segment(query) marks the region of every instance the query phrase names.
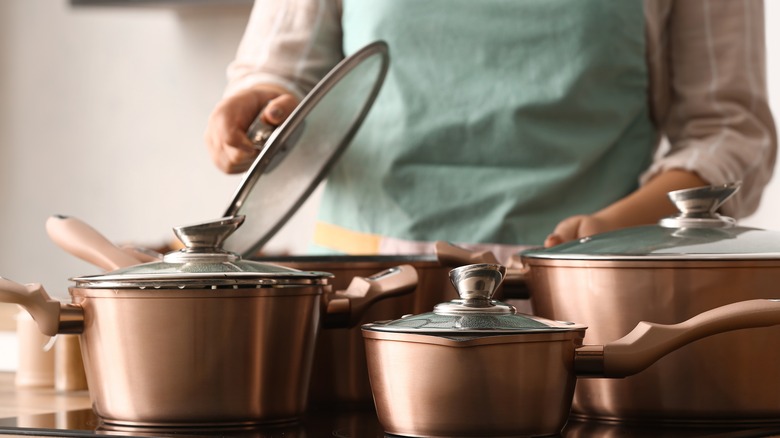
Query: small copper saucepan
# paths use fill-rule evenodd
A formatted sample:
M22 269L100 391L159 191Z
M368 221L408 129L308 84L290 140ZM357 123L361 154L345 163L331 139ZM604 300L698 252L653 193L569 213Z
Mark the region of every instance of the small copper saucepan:
M464 265L451 271L450 278L462 298L437 305L432 312L363 326L370 380L380 423L389 434L418 437L499 437L553 435L562 430L568 418L577 377L622 377L638 373L666 354L698 339L727 331L780 324L780 302L773 300L752 300L727 305L705 312L679 324L663 325L641 322L627 336L605 345L581 345L587 327L571 322L562 322L518 314L513 307L490 299L492 294L502 280L506 268L493 264Z

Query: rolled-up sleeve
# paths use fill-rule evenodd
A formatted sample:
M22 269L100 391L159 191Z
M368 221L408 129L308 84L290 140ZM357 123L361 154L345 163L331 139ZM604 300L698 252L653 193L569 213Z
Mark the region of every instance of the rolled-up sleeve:
M282 87L302 98L325 74L343 58L341 41L340 2L335 0L256 0L235 58L228 66L226 96L262 83Z
M651 102L656 123L668 143L659 151L653 164L642 177L642 184L660 172L672 169L684 169L693 171L713 185L741 181L743 187L723 208L724 213L738 218L748 216L757 209L764 188L772 176L776 159L777 139L775 127L768 103L763 1L758 0L687 0L674 2L659 1L646 3L650 48L648 52L652 91Z

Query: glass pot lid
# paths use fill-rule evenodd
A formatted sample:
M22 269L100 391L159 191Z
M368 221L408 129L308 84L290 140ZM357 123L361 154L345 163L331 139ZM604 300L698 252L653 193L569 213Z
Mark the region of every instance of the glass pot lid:
M332 274L323 272L303 271L273 264L242 259L238 254L223 249L221 245L230 234L240 227L244 220L244 216L232 216L213 221L186 226L174 227L174 233L185 246L180 250L167 253L162 260L123 268L101 275L86 276L73 278L77 287L88 288L176 288L233 287L250 286L255 287L279 285L302 285L325 284Z
M263 123L259 115L247 134L261 152L242 180L224 216L246 215L246 225L225 241L224 247L245 257L253 255L280 229L305 201L329 172L357 131L378 94L385 77L389 63L388 47L384 42L379 41L368 45L342 61L327 74L301 102L281 126L275 129Z
M662 219L657 225L633 227L595 235L544 249L533 249L521 253L522 258L535 259L595 260L701 260L780 259L780 233L754 228L738 226L735 220L718 214L717 209L739 189L739 182L720 186L710 186L669 192L669 198L679 210L678 215Z
M503 266L495 264L474 264L456 268L450 271L450 279L461 298L436 305L433 312L416 315L408 315L396 320L363 325L363 329L372 331L440 335L486 335L554 332L584 330L585 326L567 322L554 321L534 316L517 313L516 307L491 299L494 293L501 283L506 270Z

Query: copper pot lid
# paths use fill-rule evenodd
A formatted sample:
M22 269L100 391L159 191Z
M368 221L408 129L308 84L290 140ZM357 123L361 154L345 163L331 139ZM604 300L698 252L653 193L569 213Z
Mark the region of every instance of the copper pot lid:
M243 227L223 243L226 249L247 257L254 255L287 221L300 207L328 173L354 136L378 94L386 74L389 62L388 47L384 42L379 41L368 45L343 60L326 75L301 102L281 126L275 129L263 123L259 115L249 129L248 136L261 151L251 167L246 173L223 216L245 215L247 219Z
M662 219L657 225L633 227L595 235L544 249L533 249L520 253L522 257L530 259L595 260L621 261L626 260L753 260L780 259L780 233L761 229L739 226L734 219L719 215L716 210L739 189L739 183L681 190L670 192L669 197L679 210L679 215Z
M112 271L106 274L72 278L78 288L145 289L170 288L222 288L292 286L302 286L324 284L334 275L325 272L303 271L274 264L242 259L240 255L222 248L222 244L229 235L241 226L244 221L244 216L233 216L214 221L185 226L175 227L174 232L185 246L180 250L167 253L161 261L146 263L127 267Z
M502 281L506 270L503 266L495 264L474 264L459 267L450 271L450 279L458 292L460 298L436 305L433 312L416 315L408 315L396 320L363 325L364 330L383 332L419 334L442 336L466 335L472 337L482 335L488 336L577 331L583 331L585 326L569 322L554 321L539 317L517 313L515 307L492 299L493 294Z

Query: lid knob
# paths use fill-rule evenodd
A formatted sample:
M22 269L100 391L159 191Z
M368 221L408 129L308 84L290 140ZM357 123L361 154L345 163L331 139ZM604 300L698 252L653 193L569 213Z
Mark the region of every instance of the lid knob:
M490 300L502 281L506 271L506 267L496 264L474 264L464 266L451 270L449 276L452 283L461 298L465 300L479 299L486 300Z
M209 222L186 226L173 227L176 235L187 248L221 248L224 240L238 228L243 223L245 216L242 215L223 218L213 222Z
M226 258L232 260L238 259L237 255L222 249L222 245L226 238L238 228L243 222L245 217L241 215L227 217L214 221L185 226L173 227L174 233L185 246L182 250L169 253L164 256L164 261L169 262L214 261L218 258Z
M458 292L460 298L449 302L437 304L434 308L434 313L442 315L462 315L478 313L485 314L498 314L515 313L516 309L512 306L492 300L491 298L502 282L506 269L503 265L496 264L472 264L450 270L450 280Z
M662 219L659 224L664 227L670 228L713 227L731 227L737 222L733 219L719 215L717 211L725 202L739 190L741 184L738 182L720 185L700 187L673 191L668 193L668 197L673 202L680 212L677 216Z

